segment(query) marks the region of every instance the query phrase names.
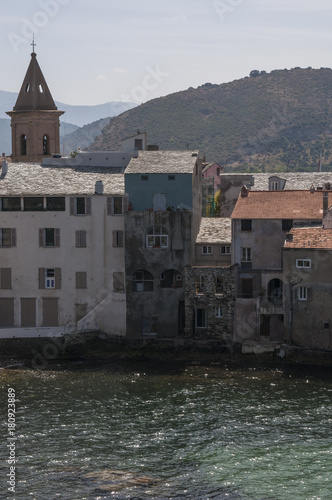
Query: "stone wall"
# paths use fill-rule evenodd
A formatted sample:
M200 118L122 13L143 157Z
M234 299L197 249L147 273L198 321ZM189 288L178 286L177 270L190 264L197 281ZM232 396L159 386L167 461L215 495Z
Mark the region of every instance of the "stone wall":
M234 313L235 297L235 286L233 269L230 267L195 267L191 268L186 268L185 275L185 337L232 340L233 336ZM196 310L204 310L206 325L205 327L197 326ZM197 286L198 281L204 284L200 291ZM219 283L219 289L216 290L216 285L218 278L222 284ZM218 310L216 315L216 308L220 308L220 315Z

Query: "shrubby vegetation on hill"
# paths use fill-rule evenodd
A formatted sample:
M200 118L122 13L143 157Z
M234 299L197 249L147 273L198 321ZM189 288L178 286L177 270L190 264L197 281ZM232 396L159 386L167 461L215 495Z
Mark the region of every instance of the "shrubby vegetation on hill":
M148 131L149 144L157 144L162 149L199 149L201 154L206 156L206 161L215 161L224 166L225 170L248 171L273 171L316 170L321 152L323 170L332 169L332 137L331 106L332 70L327 68L315 69L294 68L290 70L275 70L270 73L264 71L252 70L251 76L222 85L207 83L195 89L190 89L153 100L111 119L89 149L94 150L119 149L121 139L134 133L138 129Z

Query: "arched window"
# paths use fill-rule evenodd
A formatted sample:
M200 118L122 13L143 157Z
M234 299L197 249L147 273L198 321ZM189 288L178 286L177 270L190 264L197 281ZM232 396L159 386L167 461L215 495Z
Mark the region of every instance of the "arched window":
M43 153L44 155L48 155L49 153L49 140L47 135L45 134L43 137Z
M276 305L281 305L283 300L283 282L279 279L273 279L269 282L268 287L268 299L273 303Z
M166 230L161 226L155 226L148 229L146 235L146 246L149 248L167 248L168 246L168 235Z
M153 276L150 272L142 270L137 270L133 275L133 281L132 279L133 287L133 292L153 291Z
M26 135L22 134L24 135L21 135L20 142L20 147L21 153L19 154L24 155L28 154L25 152L27 151L26 146Z
M183 285L183 277L182 275L179 271L172 269L163 272L160 276L160 282L161 288L181 288Z

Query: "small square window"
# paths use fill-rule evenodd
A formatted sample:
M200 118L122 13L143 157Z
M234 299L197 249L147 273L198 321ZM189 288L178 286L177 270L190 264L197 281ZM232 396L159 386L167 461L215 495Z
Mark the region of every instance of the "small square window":
M148 181L149 180L149 176L147 175L141 175L141 181Z
M219 305L218 307L215 307L215 317L218 318L222 318L222 309Z
M226 246L222 245L220 248L220 251L221 255L227 255L231 254L231 248L230 246Z
M175 175L168 175L168 180L171 181L175 181Z
M302 286L297 289L297 294L298 300L305 301L307 300L308 295L308 291L307 287Z
M330 327L330 323L328 322L324 322L323 325L324 329L329 329Z
M301 268L310 269L311 267L311 260L309 259L297 259L296 262L296 266L297 268Z
M212 253L212 246L203 245L202 248L202 254L205 255L212 255L213 251Z
M252 220L250 219L242 219L241 222L241 231L252 231Z

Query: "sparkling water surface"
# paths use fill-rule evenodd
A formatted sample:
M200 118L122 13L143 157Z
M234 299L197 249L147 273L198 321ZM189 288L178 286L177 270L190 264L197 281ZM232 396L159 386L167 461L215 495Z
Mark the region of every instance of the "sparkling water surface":
M1 369L0 374L1 385L2 481L0 498L49 500L160 499L212 499L273 500L332 499L332 377L328 370L262 370L254 369L238 370L219 367L181 366L168 368L141 364L109 364L94 366L83 364L50 367L44 371ZM16 395L16 445L17 469L16 496L7 492L6 475L8 471L6 443L8 432L6 425L7 387L15 388Z

